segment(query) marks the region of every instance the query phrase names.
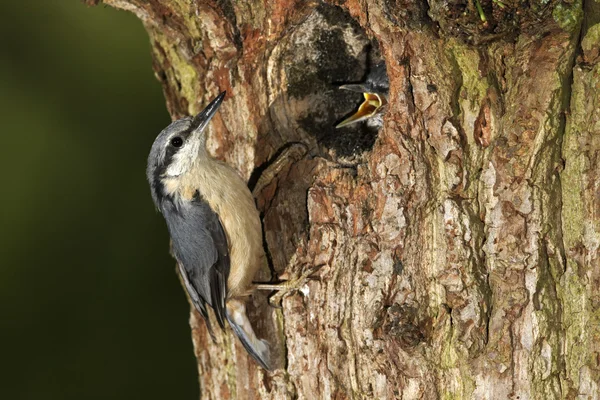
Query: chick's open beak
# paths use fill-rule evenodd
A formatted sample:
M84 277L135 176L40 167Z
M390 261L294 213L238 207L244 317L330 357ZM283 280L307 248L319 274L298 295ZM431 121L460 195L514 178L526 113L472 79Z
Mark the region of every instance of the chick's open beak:
M357 112L352 115L348 118L344 120L335 127L340 128L357 122L365 120L373 116L377 113L379 109L387 103L385 97L379 94L375 93L364 92L363 95L365 100L363 102L359 107Z

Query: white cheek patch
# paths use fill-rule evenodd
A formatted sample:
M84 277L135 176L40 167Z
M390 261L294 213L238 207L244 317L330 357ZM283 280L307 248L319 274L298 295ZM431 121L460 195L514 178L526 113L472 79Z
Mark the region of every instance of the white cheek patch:
M198 156L200 141L195 139L196 138L191 137L177 153L173 157L169 166L166 171L166 176L178 176L183 174L187 172L197 157Z

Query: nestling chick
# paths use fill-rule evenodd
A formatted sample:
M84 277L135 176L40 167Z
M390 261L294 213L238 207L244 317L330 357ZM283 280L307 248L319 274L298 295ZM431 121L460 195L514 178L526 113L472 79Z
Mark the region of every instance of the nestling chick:
M335 127L339 128L365 120L367 124L376 128L381 128L383 125L383 112L387 103L389 91L389 80L386 71L386 67L383 62L374 66L368 74L364 83L354 84L344 84L338 88L362 93L365 99L358 109L356 113L347 118Z
M252 281L258 269L266 262L262 239L262 227L252 194L246 184L232 167L211 157L206 150L206 127L226 96L224 91L195 117L186 117L172 123L160 133L153 144L148 158L147 175L155 205L165 218L172 242L172 248L188 294L195 307L204 318L211 333L207 305L213 308L220 327L224 328L226 319L250 355L265 369L270 369L269 350L266 341L257 338L246 315L244 299L253 289Z

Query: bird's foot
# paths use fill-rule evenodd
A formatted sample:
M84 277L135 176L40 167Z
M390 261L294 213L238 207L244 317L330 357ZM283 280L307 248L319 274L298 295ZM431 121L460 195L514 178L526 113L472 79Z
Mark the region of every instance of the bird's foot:
M258 290L276 291L276 293L269 297L269 301L270 305L277 308L281 308L281 304L283 299L294 292L302 289L309 280L315 279L312 275L318 271L324 264L311 267L305 270L300 276L275 283L255 283L254 288Z

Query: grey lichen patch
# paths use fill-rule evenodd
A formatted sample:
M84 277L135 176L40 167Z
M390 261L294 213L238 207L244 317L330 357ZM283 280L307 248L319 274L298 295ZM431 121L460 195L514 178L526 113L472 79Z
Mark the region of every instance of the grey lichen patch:
M561 174L563 203L562 204L562 223L566 260L566 270L562 277L558 288L563 308L563 319L562 324L565 328L565 364L566 374L564 383L580 394L585 396L591 392L597 393L600 377L597 371L597 359L600 349L598 338L600 338L600 308L598 304L597 286L595 282L600 274L598 267L598 250L600 246L600 223L597 218L598 202L596 194L597 186L597 173L600 169L597 155L600 154L600 142L597 138L600 133L600 107L600 64L588 70L576 67L574 71L571 100L571 112L567 120L566 130L562 149L565 167ZM592 373L582 373L582 371L596 371Z
M561 322L562 312L556 288L557 284L551 271L557 268L556 263L560 256L553 251L548 251L548 246L544 246L543 252L540 256L540 264L537 269L538 273L535 291L533 292L532 301L527 307L532 309L530 318L524 323L528 330L541 332L537 337L527 334L521 336L521 343L530 353L535 355L532 359L531 373L532 378L530 383L535 393L541 394L547 398L560 398L560 381L559 376L563 371L562 359L559 351L561 338L561 333L557 328ZM529 272L526 280L532 276L534 272ZM558 215L557 211L552 215Z
M475 387L475 383L467 361L469 357L462 346L457 345L458 337L458 332L450 326L445 330L444 337L439 338L440 346L434 350L440 354L435 359L437 380L440 393L438 398L445 399L462 399L473 398L473 394ZM452 322L447 320L447 324Z
M588 295L586 286L580 279L572 268L577 268L574 264L569 263L568 270L561 281L559 294L563 302L563 319L562 324L567 328L565 332L564 344L566 351L564 362L566 371L566 379L569 381L568 386L579 386L579 371L583 366L595 363L591 346L593 338L598 336L598 328L590 331L589 327L597 326L600 320L600 316L598 312L594 314L589 310Z
M480 62L480 56L477 49L462 43L455 39L450 39L448 48L457 64L462 77L462 90L459 94L459 98L464 99L468 101L467 105L471 111L479 108L479 105L485 96L489 85L487 81L487 77L482 75L479 68ZM463 112L466 111L463 107Z
M572 32L579 27L583 14L581 2L575 1L571 3L560 2L555 6L553 11L552 16L556 23L565 31Z
M495 0L431 0L428 14L442 29L447 35L456 37L460 40L475 44L501 40L512 41L522 33L534 36L553 28L550 23L553 18L564 29L570 30L574 27L573 22L577 20L576 8L580 6L581 2L569 2L561 0L547 0L527 2L505 0L501 1Z
M173 42L172 38L157 31L150 31L151 39L153 43L153 47L155 63L155 70L160 73L159 78L162 82L170 113L176 117L187 115L194 111L189 109L189 104L194 104L197 97L197 88L199 84L198 76L195 69L191 64L191 61L183 57L178 46Z
M585 71L580 68L575 68L573 90L571 98L571 113L568 119L563 148L563 157L566 161L565 168L561 175L563 186L563 207L564 219L570 223L563 225L566 247L571 248L577 246L578 241L583 240L588 220L585 210L590 208L587 204L594 197L585 197L585 191L589 186L589 173L593 171L590 156L600 151L600 143L596 138L600 130L597 122L600 115L598 108L600 104L598 88L600 84L600 66L596 65L591 71Z
M482 57L480 51L455 39L449 39L446 51L454 66L453 70L457 81L460 85L453 99L453 110L456 116L457 124L462 129L461 133L467 141L464 150L464 168L472 174L479 169L483 161L483 153L486 148L491 145L497 132L496 115L497 108L490 98L490 93L493 89L490 84L490 80L486 73L481 71ZM469 185L467 180L467 190L475 197L477 189L476 185Z
M581 46L583 51L584 62L590 64L599 62L600 56L600 23L597 23L589 28L581 42Z
M182 18L183 22L188 30L189 36L196 37L200 36L200 32L199 32L195 23L196 10L193 2L186 0L172 0L169 5L170 10L163 16L167 19L173 16L177 16ZM165 6L161 4L163 8ZM157 4L160 4L158 1Z

